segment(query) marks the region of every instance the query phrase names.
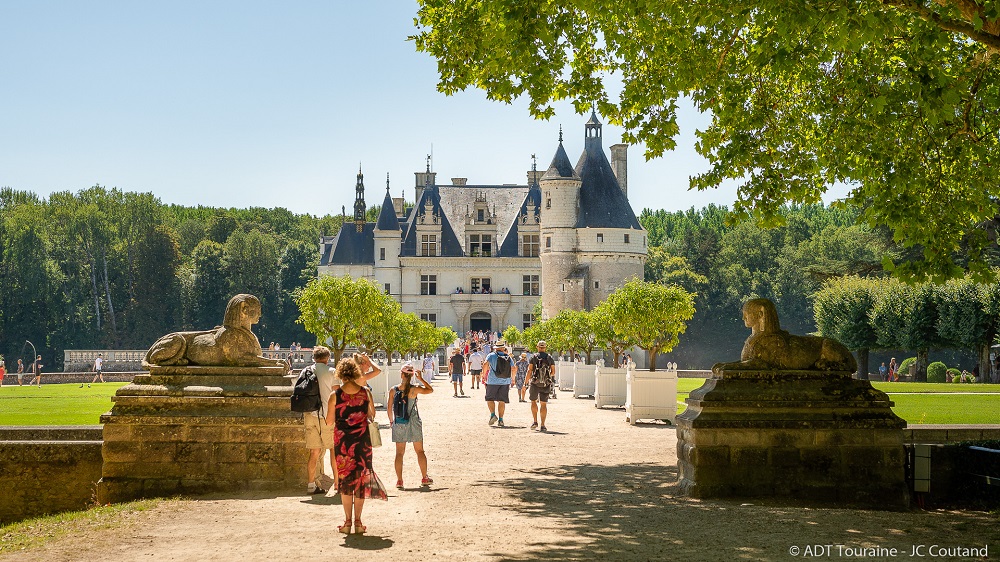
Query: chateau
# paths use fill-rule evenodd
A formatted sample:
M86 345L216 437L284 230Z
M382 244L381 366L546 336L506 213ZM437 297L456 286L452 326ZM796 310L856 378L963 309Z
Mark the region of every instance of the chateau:
M402 309L441 326L451 326L459 333L471 330L502 330L513 324L522 330L534 322L531 311L540 297L546 319L565 309L590 310L631 277L642 278L647 251L647 237L627 200L627 145L612 145L610 163L602 145L602 125L593 112L585 126L585 148L575 167L570 162L559 135L559 143L549 168L541 173L533 164L525 185L468 185L466 178L452 178L450 184L440 185L430 167L415 174L415 206L405 210L403 198L391 198L387 179L384 199L376 223L366 222L365 186L359 169L353 220L345 223L337 235L321 237L319 274L373 279L401 303Z

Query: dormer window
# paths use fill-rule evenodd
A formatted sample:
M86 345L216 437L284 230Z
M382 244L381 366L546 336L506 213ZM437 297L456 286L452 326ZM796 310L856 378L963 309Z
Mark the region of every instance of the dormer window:
M477 221L482 223L485 219L484 214L484 210L480 208L477 212Z
M626 234L628 233L624 234L624 242L625 244L629 244L630 242L630 234Z
M598 243L602 243L604 242L604 238L603 233L597 233L597 241Z

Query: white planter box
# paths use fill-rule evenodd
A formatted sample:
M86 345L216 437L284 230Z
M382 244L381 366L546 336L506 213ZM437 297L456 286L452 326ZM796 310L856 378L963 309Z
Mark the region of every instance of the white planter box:
M573 390L575 375L574 363L570 361L564 361L560 360L556 362L557 389L565 391L568 390Z
M603 362L598 362L595 378L596 387L594 395L595 399L595 407L600 408L607 406L613 406L620 407L626 405L627 385L626 377L628 369L622 368L606 367L601 364Z
M381 373L374 378L369 380L368 382L372 389L373 398L376 404L386 408L389 397L389 389L393 386L399 384L401 364L397 362L390 366L380 365Z
M573 397L588 396L594 396L596 388L595 375L596 366L583 363L577 363L574 368Z
M669 363L666 370L651 372L647 370L639 370L629 369L626 378L626 421L633 425L641 419L669 420L671 424L675 424L677 405L677 374L676 363Z

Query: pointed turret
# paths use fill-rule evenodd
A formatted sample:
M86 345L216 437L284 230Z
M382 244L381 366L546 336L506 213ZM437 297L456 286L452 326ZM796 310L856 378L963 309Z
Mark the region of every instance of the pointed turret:
M363 182L363 174L359 163L359 170L357 175L356 190L356 199L354 207L354 221L357 232L362 232L366 218L366 206L364 198L364 192L365 188Z
M567 178L572 178L579 179L567 155L563 145L562 130L560 126L559 139L559 143L554 157L542 179Z
M377 220L375 228L378 230L389 231L400 231L399 225L399 221L396 215L392 198L389 189L389 178L387 173L386 190L385 197L379 214Z

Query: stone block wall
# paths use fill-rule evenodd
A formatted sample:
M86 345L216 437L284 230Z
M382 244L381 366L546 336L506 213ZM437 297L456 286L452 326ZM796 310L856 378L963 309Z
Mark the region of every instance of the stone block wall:
M96 483L100 479L102 466L100 426L83 428L36 428L8 427L0 428L0 490L0 523L10 523L32 517L61 512L84 509L94 504Z

